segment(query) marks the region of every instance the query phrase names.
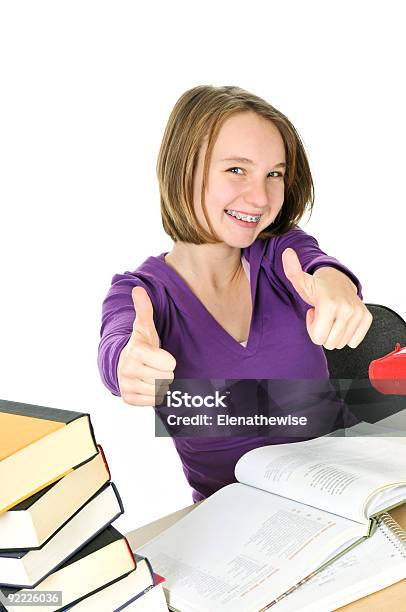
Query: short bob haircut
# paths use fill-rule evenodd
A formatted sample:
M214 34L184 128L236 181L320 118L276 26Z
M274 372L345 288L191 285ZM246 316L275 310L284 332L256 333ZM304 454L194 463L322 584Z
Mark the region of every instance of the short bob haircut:
M275 220L257 236L262 239L282 234L296 225L308 208L311 214L314 201L314 186L307 157L301 140L295 128L288 118L262 98L236 86L221 86L201 85L188 90L177 101L171 113L166 126L158 156L156 169L159 184L162 222L165 232L174 240L197 244L220 242L219 237L215 233L208 217L204 196L208 179L208 173L213 147L222 124L234 114L246 111L253 111L272 122L278 129L285 145L286 165L284 202L281 210ZM193 199L193 178L200 147L205 136L208 140L203 169L201 198L202 208L211 234L199 223L194 210Z

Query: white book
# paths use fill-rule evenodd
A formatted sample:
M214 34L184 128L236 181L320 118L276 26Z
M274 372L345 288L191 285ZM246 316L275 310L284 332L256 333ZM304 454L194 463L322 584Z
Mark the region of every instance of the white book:
M149 558L155 570L167 578L164 587L170 609L191 612L256 612L264 610L311 573L318 571L373 533L378 515L406 500L406 458L402 445L387 439L325 437L286 445L272 445L251 450L238 461L235 470L237 482L220 489L186 516L143 546L137 551Z
M144 597L145 592L154 587L154 580L153 571L148 559L137 554L133 553L136 563L136 569L125 576L84 599L68 608L75 612L100 612L103 610L109 611L127 609L133 599Z
M117 490L114 484L110 482L104 485L87 503L44 544L39 549L18 551L0 551L0 586L32 588L65 562L114 520L123 513L123 506Z
M39 548L89 500L110 478L108 467L102 450L99 445L99 453L89 461L76 467L68 474L32 495L4 513L0 513L0 550L22 549Z
M38 584L35 589L13 589L1 587L0 592L0 599L3 603L3 608L0 604L0 611L5 609L9 612L21 612L21 605L26 610L37 612L65 612L71 606L136 569L136 562L125 537L116 529L112 525L108 525L105 529L79 549L75 554ZM54 597L55 591L60 593L60 600Z

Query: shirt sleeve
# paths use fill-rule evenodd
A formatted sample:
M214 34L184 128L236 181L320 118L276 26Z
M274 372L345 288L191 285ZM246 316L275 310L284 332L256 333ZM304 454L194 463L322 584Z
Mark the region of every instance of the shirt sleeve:
M319 267L333 267L346 274L357 288L357 294L360 299L363 299L362 292L362 286L359 280L353 272L346 266L334 257L328 255L320 249L318 242L314 237L308 234L298 227L296 227L280 236L276 237L275 241L274 262L275 272L283 284L287 287L289 291L296 294L297 298L303 301L294 289L292 284L287 278L284 272L282 262L282 254L285 249L289 247L294 249L297 254L303 269L306 273L313 274Z
M131 293L134 286L141 286L146 290L152 302L154 322L159 333L158 322L160 318L161 302L159 291L155 285L145 278L141 279L133 273L127 271L123 274L117 274L113 277L110 288L102 304L102 319L100 331L100 341L98 349L98 367L103 382L113 395L120 396L117 374L117 366L120 353L130 338L135 317L135 311Z

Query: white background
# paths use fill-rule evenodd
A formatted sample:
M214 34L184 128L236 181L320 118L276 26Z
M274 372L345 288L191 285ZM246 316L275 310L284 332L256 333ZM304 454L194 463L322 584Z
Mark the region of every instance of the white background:
M153 409L130 407L103 387L96 365L102 303L115 273L135 269L148 257L171 249L171 241L161 228L155 164L165 125L174 103L184 91L198 84L237 85L258 94L288 116L297 128L307 150L315 184L316 201L311 221L300 226L318 239L321 248L350 267L362 281L365 301L386 304L406 318L405 281L405 157L404 22L401 15L402 2L323 1L181 2L156 3L89 1L1 2L0 6L0 196L1 200L0 371L0 398L91 413L98 442L103 446L126 510L115 526L124 532L191 503L191 494L171 439L155 439Z

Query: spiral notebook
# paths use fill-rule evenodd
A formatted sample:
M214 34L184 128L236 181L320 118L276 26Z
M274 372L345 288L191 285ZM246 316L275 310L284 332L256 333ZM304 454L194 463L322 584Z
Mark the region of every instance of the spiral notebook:
M334 610L391 585L406 578L406 532L387 512L379 516L377 528L372 536L356 547L345 554L323 570L294 587L291 593L281 598L279 602L269 606L272 612L290 612L298 610L302 612L320 612L320 610Z

